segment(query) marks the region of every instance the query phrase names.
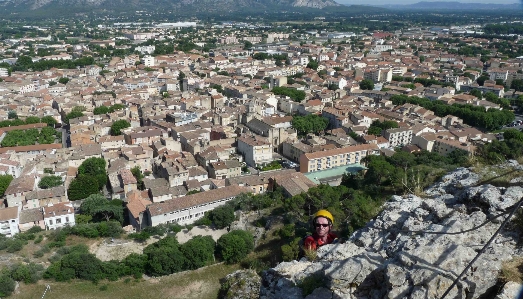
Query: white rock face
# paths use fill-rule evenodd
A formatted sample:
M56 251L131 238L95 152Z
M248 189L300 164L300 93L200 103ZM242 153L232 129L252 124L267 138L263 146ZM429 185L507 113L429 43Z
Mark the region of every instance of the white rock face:
M523 285L519 284L515 282L509 282L507 283L506 283L502 291L495 299L518 299L523 297Z
M441 181L426 190L427 198L422 198L412 195L392 197L381 214L364 228L354 233L346 243L322 246L318 252L319 261L313 263L306 261L283 263L263 274L259 298L270 299L283 298L287 299L320 298L346 299L365 298L440 298L447 289L492 236L506 215L477 228L489 219L507 210L523 196L523 187L500 188L491 185L475 186L480 178L468 169L461 168L444 176ZM447 298L477 298L496 283L501 263L516 254L517 235L506 228L496 238L448 295ZM321 277L324 284L306 298L298 286L308 276ZM506 290L496 298L511 298L521 286L507 285Z

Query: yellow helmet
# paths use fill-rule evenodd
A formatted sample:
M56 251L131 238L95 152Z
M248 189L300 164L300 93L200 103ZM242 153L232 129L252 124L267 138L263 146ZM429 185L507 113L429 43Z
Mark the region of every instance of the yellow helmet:
M332 223L334 223L334 219L332 215L329 211L323 209L321 210L320 210L314 214L314 219L318 218L319 217L323 217L328 219Z

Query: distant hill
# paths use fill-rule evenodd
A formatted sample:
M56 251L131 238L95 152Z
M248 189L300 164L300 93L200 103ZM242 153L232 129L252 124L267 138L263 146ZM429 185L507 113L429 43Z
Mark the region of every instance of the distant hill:
M340 4L332 0L0 0L0 10L8 14L58 16L65 13L86 13L94 11L108 12L159 11L171 13L175 15L192 15L196 16L204 14L214 14L225 15L237 13L260 13L290 11L300 11L305 12L309 11L328 12L351 12L362 11L355 6L354 9Z
M385 8L393 10L419 10L417 11L435 10L440 11L451 10L455 11L458 10L462 11L463 10L473 11L482 10L509 10L513 11L522 9L521 5L517 3L509 4L481 3L465 3L456 1L454 2L445 2L441 1L431 2L424 1L416 3L405 5L396 4L376 5L372 6L378 7Z

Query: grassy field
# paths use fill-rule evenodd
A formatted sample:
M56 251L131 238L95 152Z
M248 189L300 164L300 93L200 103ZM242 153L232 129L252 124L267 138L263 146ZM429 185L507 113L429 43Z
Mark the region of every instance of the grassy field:
M41 281L37 284L29 285L21 284L17 294L14 294L8 298L25 299L41 298L47 284L51 286L51 291L46 294L45 299L68 299L72 298L79 299L95 298L100 299L116 299L123 298L127 299L158 298L175 298L216 299L220 286L220 279L240 268L236 265L230 265L218 264L194 271L183 272L157 278L152 278L147 280L123 279L115 282L103 281L96 285L90 282L80 281L75 281L67 283L60 283L52 281Z

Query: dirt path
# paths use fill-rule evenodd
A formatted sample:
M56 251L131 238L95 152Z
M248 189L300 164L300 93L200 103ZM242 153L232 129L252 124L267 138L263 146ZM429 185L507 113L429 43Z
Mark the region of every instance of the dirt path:
M158 241L159 237L151 237L145 243L134 242L133 240L121 239L104 239L91 244L89 248L91 253L95 254L97 258L103 261L116 260L122 260L131 253L136 253L140 254L143 253L143 249L150 244ZM185 229L175 235L181 245L197 235L207 236L211 236L215 241L228 231L225 229L219 230L202 227L193 227L191 231Z

